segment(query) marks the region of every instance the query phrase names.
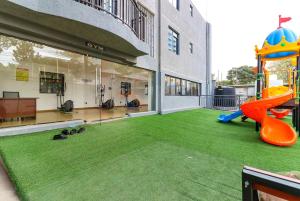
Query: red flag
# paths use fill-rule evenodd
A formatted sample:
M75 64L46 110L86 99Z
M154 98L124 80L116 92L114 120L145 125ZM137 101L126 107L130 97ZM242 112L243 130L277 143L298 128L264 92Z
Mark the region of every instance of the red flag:
M278 29L281 28L282 28L281 25L282 23L290 21L292 18L290 17L281 17L281 15L279 15L279 25Z

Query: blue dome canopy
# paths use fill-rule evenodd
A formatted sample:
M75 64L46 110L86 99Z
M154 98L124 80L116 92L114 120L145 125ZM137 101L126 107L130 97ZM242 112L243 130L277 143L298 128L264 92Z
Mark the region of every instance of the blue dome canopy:
M285 40L288 42L292 43L297 41L297 37L295 33L291 30L286 28L281 28L277 29L271 33L270 33L266 39L267 43L271 45L275 45L279 44L282 40L282 37L285 37ZM274 53L266 55L266 58L279 58L291 56L297 53L295 52L276 52L278 53Z
M283 36L284 36L287 41L290 42L295 42L297 41L297 37L295 33L292 30L284 28L280 28L278 29L277 29L271 33L270 33L266 39L267 42L271 45L276 45L281 41Z

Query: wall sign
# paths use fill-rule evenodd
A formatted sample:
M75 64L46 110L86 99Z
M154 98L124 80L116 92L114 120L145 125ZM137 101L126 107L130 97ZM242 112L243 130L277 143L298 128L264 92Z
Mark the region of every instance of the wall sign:
M88 41L86 42L86 46L87 46L94 49L101 51L105 50L104 49L103 47L95 43Z
M29 69L23 68L16 68L16 81L29 81Z

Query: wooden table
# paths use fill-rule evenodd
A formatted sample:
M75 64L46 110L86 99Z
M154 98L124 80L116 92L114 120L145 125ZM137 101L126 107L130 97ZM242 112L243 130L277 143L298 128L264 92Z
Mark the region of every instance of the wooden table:
M20 118L31 117L35 118L36 116L36 102L37 98L0 98L0 119L3 120L9 118Z

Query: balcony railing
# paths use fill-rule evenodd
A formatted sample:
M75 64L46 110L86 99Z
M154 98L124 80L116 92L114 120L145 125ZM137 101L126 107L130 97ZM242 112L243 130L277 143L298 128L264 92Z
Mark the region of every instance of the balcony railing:
M146 15L139 7L135 0L73 0L75 1L94 8L98 10L106 13L121 21L124 24L129 27L140 40L145 41L147 35L146 31L147 31L146 27L148 23L147 20L148 19Z

